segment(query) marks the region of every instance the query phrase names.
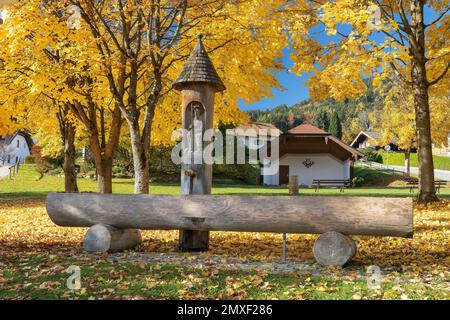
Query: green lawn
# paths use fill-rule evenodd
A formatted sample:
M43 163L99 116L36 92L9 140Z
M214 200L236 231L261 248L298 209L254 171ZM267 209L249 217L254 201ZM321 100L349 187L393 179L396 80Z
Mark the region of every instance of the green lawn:
M384 151L378 151L382 156L383 160L383 164L391 165L404 166L405 162L405 157L403 153L391 152L388 153ZM434 155L433 160L435 169L446 170L450 170L450 157L439 156ZM411 156L411 167L418 167L418 159L417 154L413 153Z
M312 299L316 300L327 299L333 300L338 299L404 299L405 295L409 299L446 299L446 291L441 289L445 284L444 279L438 280L434 287L429 285L424 287L414 281L399 284L395 281L384 281L379 289L375 290L368 288L364 273L359 272L357 268L350 268L346 273L334 268L322 275L315 275L308 272L273 273L249 271L245 272L213 267L191 267L179 264L111 263L100 257L77 259L62 259L56 255L49 258L41 257L18 260L5 258L5 263L9 268L3 275L3 283L12 283L18 290L0 290L0 299L153 299L283 299ZM64 269L69 265L79 265L82 273L82 288L78 290L69 290L66 286L67 274ZM23 276L23 269L39 271L41 275L32 277Z
M6 179L0 181L0 200L19 198L27 199L34 198L43 198L50 192L60 192L64 190L64 179L60 177L45 175L41 180L37 180L39 175L34 169L34 165L23 165L20 170L19 175L10 180ZM355 173L363 177L365 181L365 186L356 188L346 189L344 193L339 192L337 188L324 188L317 192L313 189L308 188L304 188L299 191L303 195L326 196L328 195L341 196L366 196L381 197L386 196L399 197L412 196L408 189L402 186L390 187L383 186L383 181L387 181L393 177L389 171L385 171L366 168L356 168ZM235 184L236 185L224 184L213 184L213 194L244 194L287 195L288 191L286 187L271 186L259 186ZM180 188L178 184L151 184L151 194L179 194ZM113 192L118 193L129 194L133 193L133 179L114 179L113 184ZM84 192L96 192L96 182L91 179L83 179L78 180L79 189ZM440 196L445 197L450 197L450 188L445 188L440 191ZM372 184L377 186L367 186L367 184Z

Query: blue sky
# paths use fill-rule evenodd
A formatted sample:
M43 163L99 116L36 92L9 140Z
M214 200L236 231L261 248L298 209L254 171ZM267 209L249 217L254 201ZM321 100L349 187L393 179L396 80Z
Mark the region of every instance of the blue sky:
M270 109L279 105L284 104L290 106L304 100L309 99L309 89L306 84L307 79L312 75L310 74L305 74L298 76L288 71L292 67L293 61L289 58L291 51L290 47L283 50L283 55L282 62L285 68L286 69L277 74L277 78L284 90L273 90L273 98L265 98L252 104L244 104L241 102L240 108L245 111L252 110L263 110ZM318 26L311 29L312 38L317 39L321 44L325 44L331 41L337 41L338 37L336 36L327 36L323 26ZM339 30L343 32L349 32L351 28L348 26L340 26Z
M284 90L273 90L273 98L265 98L259 101L247 105L242 102L240 104L240 108L245 111L252 110L265 110L270 109L282 104L285 104L289 106L304 100L309 99L309 90L305 83L310 75L311 74L306 74L298 76L288 71L293 64L292 60L289 57L291 51L289 47L283 50L283 55L282 62L286 69L277 74L277 78ZM315 39L319 40L323 44L336 39L335 37L327 36L322 27L317 27L310 30L315 35ZM435 19L438 15L432 9L425 7L425 22L427 23ZM350 30L350 26L340 26L339 29L345 33ZM382 40L384 36L374 34L374 39Z
M289 60L290 50L286 48L283 52L283 57L282 61L285 69L277 75L278 81L285 90L282 91L278 90L273 90L274 98L265 98L250 105L241 104L241 109L246 111L251 110L262 110L269 109L282 104L285 104L289 106L301 101L309 98L309 89L304 85L309 75L298 76L287 71L294 64L290 58Z

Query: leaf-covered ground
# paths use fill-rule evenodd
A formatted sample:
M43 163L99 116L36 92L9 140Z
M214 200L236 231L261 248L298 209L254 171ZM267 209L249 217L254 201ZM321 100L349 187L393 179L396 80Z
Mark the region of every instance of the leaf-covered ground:
M63 228L54 225L47 216L43 200L13 200L0 203L0 299L67 299L164 298L301 299L448 299L450 284L450 201L446 200L430 206L416 206L414 220L415 234L413 239L362 237L355 237L359 251L351 264L344 268L322 268L314 262L311 251L315 235L288 235L288 263L284 265L278 262L281 256L281 234L218 232L211 232L210 252L202 254L181 254L176 252L178 235L176 231L143 231L144 243L136 250L125 254L105 255L83 255L81 242L86 229L80 228ZM81 290L68 290L65 284L69 275L66 270L71 264L81 267ZM371 265L378 265L381 270L382 280L380 289L368 288L366 268Z

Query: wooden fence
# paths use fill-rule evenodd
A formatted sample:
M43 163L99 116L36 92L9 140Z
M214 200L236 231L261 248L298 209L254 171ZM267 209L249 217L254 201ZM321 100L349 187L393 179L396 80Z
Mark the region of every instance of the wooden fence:
M393 175L397 174L402 175L406 177L407 175L407 173L396 168L380 163L369 161L362 159L358 160L356 163L366 167L372 168L376 168L389 172Z

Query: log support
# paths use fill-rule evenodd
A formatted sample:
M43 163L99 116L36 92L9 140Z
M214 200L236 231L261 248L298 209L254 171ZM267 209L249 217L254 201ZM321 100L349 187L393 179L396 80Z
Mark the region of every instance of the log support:
M330 231L323 234L318 237L315 242L313 248L313 253L316 260L319 264L326 266L338 266L342 267L346 265L353 258L356 253L356 245L354 241L349 237L340 233L334 231Z
M89 228L85 235L83 243L84 249L87 253L106 252L118 252L134 248L142 242L140 231L136 229L120 229L109 225L101 224L96 224Z
M209 246L209 231L187 230L180 230L179 235L179 250L183 252L199 252L208 250Z

